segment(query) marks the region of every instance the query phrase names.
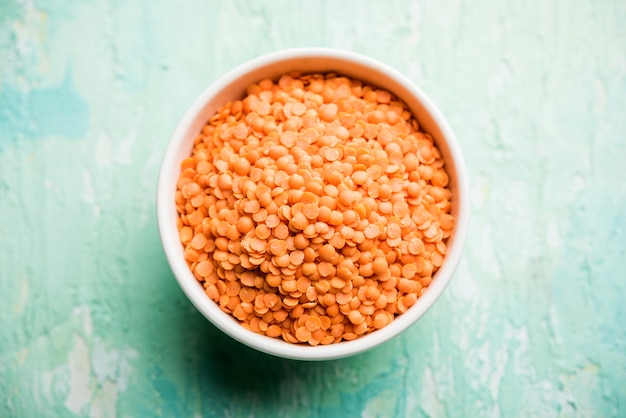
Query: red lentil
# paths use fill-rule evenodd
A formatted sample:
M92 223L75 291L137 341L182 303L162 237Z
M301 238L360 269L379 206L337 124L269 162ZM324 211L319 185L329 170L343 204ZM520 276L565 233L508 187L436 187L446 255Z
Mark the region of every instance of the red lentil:
M248 87L246 98L224 105L207 123L196 138L191 157L183 160L176 194L179 234L185 257L195 277L204 285L206 295L252 331L293 343L324 345L357 338L388 325L394 318L413 306L432 281L432 276L443 263L447 252L446 239L451 235L455 221L450 212L449 178L440 152L429 134L422 132L406 107L388 91L332 74L293 74L281 76L277 81L266 79Z

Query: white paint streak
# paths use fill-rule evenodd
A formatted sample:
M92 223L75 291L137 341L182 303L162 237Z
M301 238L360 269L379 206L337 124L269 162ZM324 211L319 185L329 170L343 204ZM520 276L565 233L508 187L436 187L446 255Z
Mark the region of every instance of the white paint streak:
M93 336L93 326L91 318L91 309L87 306L78 306L73 309L73 315L77 317L81 318L82 324L82 328L84 332L85 337L89 339Z
M420 402L422 410L428 417L441 417L446 416L445 405L437 396L437 385L434 379L432 370L428 367L426 367L423 373L422 384L421 383L422 390L420 394Z
M500 384L505 372L506 367L509 359L509 354L504 347L496 351L494 355L494 363L491 370L489 372L488 385L492 397L495 401L499 398L500 390Z
M489 177L485 175L479 175L476 181L472 190L471 198L473 206L478 209L482 208L485 204L489 195L491 187L491 181Z
M453 294L455 300L461 300L465 302L470 302L476 300L476 296L478 296L479 291L477 283L471 272L467 259L463 257L460 262L455 275L454 284L451 288L450 292Z
M99 205L97 205L95 192L92 184L92 180L91 173L87 171L83 171L83 192L82 197L84 201L92 206L93 214L99 220L101 211Z
M511 65L506 61L501 61L496 73L491 80L490 85L489 92L489 96L492 98L499 96L503 90L503 88L513 77Z
M117 408L116 408L118 397L118 385L112 382L107 380L101 386L92 400L89 415L92 418L112 418L117 416Z
M127 389L134 372L131 362L140 356L137 351L128 347L111 349L105 341L95 337L90 308L86 306L78 306L73 309L71 319L65 323L55 328L49 333L40 337L35 345L23 348L14 354L20 367L33 368L33 362L38 361L37 354L52 347L67 354L67 361L56 365L50 370L34 372L33 379L33 396L38 408L46 408L60 398L67 409L76 415L94 417L117 417L117 402L120 394Z
M480 281L476 280L471 271L467 258L462 258L455 276L454 283L451 287L450 293L451 297L459 306L460 313L453 318L454 328L458 331L451 334L449 338L453 342L465 353L476 341L483 338L486 332L490 317L488 313L489 311L484 305L485 301L480 296L483 292Z
M563 340L559 332L560 323L557 317L558 314L556 308L553 306L551 306L549 312L549 323L551 338L553 340L557 347L561 347L563 344Z
M68 353L69 383L69 392L65 400L64 404L68 409L76 414L80 414L84 406L90 402L93 392L93 387L91 379L91 372L88 347L83 338L79 336L75 336L73 349Z
M549 249L554 250L559 250L562 248L563 244L562 238L561 238L558 225L556 220L552 220L552 221L548 223L546 233L546 241Z
M392 411L396 410L396 405L398 401L398 393L391 390L384 390L367 402L361 414L361 418L372 418L386 416Z
M130 165L132 162L132 148L134 144L137 137L137 131L132 131L124 137L120 142L114 155L114 161L120 164L126 165Z
M571 190L574 195L578 194L584 190L586 185L585 177L579 173L576 173L572 178L572 182L570 188Z
M97 165L103 167L108 167L111 165L112 161L111 141L110 137L105 134L101 134L98 138L96 142L95 154L94 158Z
M24 279L21 284L19 293L17 297L13 308L13 312L15 316L19 315L24 311L26 304L28 300L29 292L29 280Z
M48 402L51 396L51 390L53 379L55 373L51 371L40 373L35 373L33 376L32 386L33 388L33 395L35 402L39 409Z
M534 366L527 357L530 345L530 341L528 331L526 326L522 326L521 328L514 328L509 324L505 324L504 334L504 338L507 342L509 346L509 352L512 353L512 360L514 371L517 376L528 375L534 375Z
M44 58L42 43L44 37L43 28L45 28L46 15L35 7L34 2L31 0L23 3L24 15L22 19L17 19L13 21L13 35L15 39L15 48L20 56L27 62L35 61L34 57ZM24 77L17 76L14 81L27 91L30 87L28 80ZM38 70L43 73L47 70L47 62L42 59L38 59L40 67Z
M509 355L505 347L496 350L492 350L491 343L487 341L478 347L470 350L464 364L466 368L470 371L475 378L471 384L472 389L480 393L488 390L492 400L496 401L499 398L501 381L504 375L509 358ZM490 409L486 411L486 416L499 417L501 413L499 406L494 403Z
M102 381L109 380L115 382L117 388L123 392L128 386L128 377L132 372L132 368L129 361L138 357L138 353L134 350L130 349L114 350L107 350L103 344L99 343L94 345L92 356L92 365L98 381Z
M103 341L96 339L90 351L82 337L77 337L77 344L71 353L68 365L70 372L70 392L65 405L74 412L82 409L85 404L90 403L89 416L98 418L113 417L117 416L117 401L119 393L127 390L129 377L134 371L129 361L138 357L138 353L131 348L117 349L107 348ZM90 341L93 334L93 328L90 308L86 306L81 306L74 309L74 315L81 318L84 335Z
M16 356L18 364L21 368L23 366L29 353L29 348L25 347L16 352Z

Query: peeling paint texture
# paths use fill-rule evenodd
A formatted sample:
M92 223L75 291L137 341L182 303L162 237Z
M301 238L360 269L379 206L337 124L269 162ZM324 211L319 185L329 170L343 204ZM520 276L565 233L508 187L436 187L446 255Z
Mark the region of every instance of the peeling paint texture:
M218 1L0 0L0 417L582 417L626 417L626 1L484 1L440 0L366 2ZM154 215L157 172L168 138L187 107L207 85L234 66L263 53L296 46L328 46L364 53L389 64L414 80L440 107L458 136L470 173L473 215L466 251L456 276L438 304L405 334L370 352L343 360L313 363L280 360L246 348L224 336L194 309L177 285L162 253Z

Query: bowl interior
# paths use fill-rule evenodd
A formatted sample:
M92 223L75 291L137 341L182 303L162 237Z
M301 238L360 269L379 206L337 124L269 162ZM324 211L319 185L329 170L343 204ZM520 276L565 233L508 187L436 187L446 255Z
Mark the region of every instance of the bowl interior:
M287 358L306 360L323 360L343 357L359 353L388 340L401 332L422 316L441 294L450 280L461 256L467 228L467 189L465 171L462 158L453 134L438 110L426 95L403 76L387 66L357 54L325 49L295 49L267 55L251 61L233 70L214 83L201 95L186 113L172 137L162 164L158 188L157 205L159 228L166 255L179 284L194 305L216 326L240 342L267 353ZM407 104L423 130L432 135L443 156L449 176L452 195L452 214L456 219L455 229L448 241L448 250L442 266L434 275L432 284L407 312L399 316L386 327L358 339L325 346L313 346L296 345L261 335L247 330L206 296L202 287L193 276L185 262L176 224L175 194L181 161L190 155L194 139L203 126L218 109L227 102L243 98L248 85L265 78L275 79L290 71L313 72L335 72L388 90Z

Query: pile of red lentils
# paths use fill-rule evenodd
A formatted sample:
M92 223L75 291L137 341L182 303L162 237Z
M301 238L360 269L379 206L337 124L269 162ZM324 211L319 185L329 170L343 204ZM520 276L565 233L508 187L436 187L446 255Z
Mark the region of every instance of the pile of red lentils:
M429 134L422 132L405 105L387 91L335 74L308 74L290 73L274 81L266 79L248 87L246 98L226 104L209 120L195 140L192 155L183 161L176 196L179 233L186 259L196 279L203 284L207 295L247 329L292 343L328 344L355 339L383 327L412 306L431 283L433 273L443 264L447 242L455 223L450 213L451 195L442 156Z

